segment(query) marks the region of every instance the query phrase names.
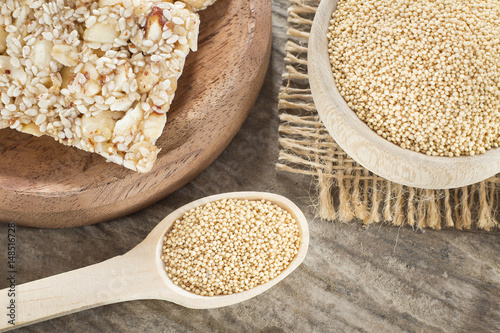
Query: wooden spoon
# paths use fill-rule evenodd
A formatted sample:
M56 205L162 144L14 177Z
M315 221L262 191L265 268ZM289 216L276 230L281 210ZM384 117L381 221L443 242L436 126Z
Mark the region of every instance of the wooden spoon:
M189 308L207 309L231 305L251 298L265 291L276 284L298 267L305 257L309 242L309 234L307 220L299 208L289 200L279 195L262 192L233 192L206 197L190 203L176 210L161 221L141 243L124 255L115 257L100 263L79 269L16 286L16 326L9 325L7 316L2 316L0 330L8 330L91 308L108 304L139 299L158 299L170 301ZM164 269L164 263L161 258L164 235L170 230L174 222L191 209L210 202L228 198L254 200L265 199L288 211L295 218L299 225L301 242L298 254L289 266L273 280L243 292L221 296L200 296L185 290L174 284L168 277ZM3 298L7 297L7 288L0 291Z

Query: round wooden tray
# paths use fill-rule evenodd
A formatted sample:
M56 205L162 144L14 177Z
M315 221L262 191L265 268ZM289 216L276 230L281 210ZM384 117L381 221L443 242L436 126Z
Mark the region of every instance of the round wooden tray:
M189 54L165 128L156 144L162 149L152 171L146 174L139 174L112 163L108 163L100 156L62 145L49 137L37 138L8 129L0 131L0 220L26 226L50 228L86 225L112 219L138 210L173 192L191 180L203 170L220 154L237 132L250 112L263 83L269 60L271 36L271 2L267 0L219 0L215 5L200 13L201 21L198 52Z

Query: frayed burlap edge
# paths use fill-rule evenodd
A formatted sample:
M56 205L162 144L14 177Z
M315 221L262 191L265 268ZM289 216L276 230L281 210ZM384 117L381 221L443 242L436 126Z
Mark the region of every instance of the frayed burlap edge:
M498 199L496 185L500 180L500 175L471 186L448 190L429 190L413 188L396 184L381 178L365 169L352 160L332 139L323 125L314 106L307 75L307 46L309 33L319 0L291 0L288 15L289 26L286 46L285 69L279 100L280 119L279 138L281 149L278 162L276 166L278 170L310 175L316 178L318 185L318 215L323 219L347 222L358 219L365 224L385 222L398 226L408 225L420 229L428 228L437 229L452 227L460 229L478 229L491 230L499 228L496 216L496 203Z

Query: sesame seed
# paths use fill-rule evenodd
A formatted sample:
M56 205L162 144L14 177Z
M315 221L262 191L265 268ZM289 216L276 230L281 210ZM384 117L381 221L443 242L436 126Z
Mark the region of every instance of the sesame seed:
M89 28L93 26L97 21L97 17L95 16L89 16L89 17L86 22L86 27Z
M179 25L180 25L184 24L184 20L182 18L178 17L173 17L172 20L173 23Z
M172 44L176 42L178 42L176 41L180 38L179 37L178 35L172 35L171 37L166 40L167 45L168 44Z
M54 38L53 34L51 33L53 32L43 32L42 35L46 40L52 41Z
M38 115L35 121L35 124L39 126L45 122L47 118L45 114L38 114Z
M153 41L149 40L144 40L146 41L143 41L142 45L146 47L148 47L148 48L153 46Z
M29 109L25 111L25 114L31 117L34 117L38 115L38 111L35 109Z

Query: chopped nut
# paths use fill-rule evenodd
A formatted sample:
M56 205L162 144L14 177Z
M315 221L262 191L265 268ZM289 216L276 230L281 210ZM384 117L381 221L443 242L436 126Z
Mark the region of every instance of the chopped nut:
M94 138L97 136L101 136L105 139L102 141L108 141L111 139L117 119L121 116L120 114L115 112L109 111L104 111L95 116L91 116L83 115L81 121L82 134L88 138Z
M86 96L93 96L97 94L101 91L101 86L99 83L100 75L97 70L93 63L86 63L83 67L82 72L85 79L83 83L83 94Z
M141 2L139 6L135 7L134 8L134 12L133 10L134 15L139 16L137 17L143 16L151 9L152 5L150 2Z
M6 41L8 34L5 30L5 27L1 26L0 27L0 54L4 53L6 50L7 45Z
M33 45L31 53L31 59L36 66L40 69L47 67L52 58L51 53L52 53L53 43L50 41L43 39L38 41Z
M120 37L120 32L116 29L117 23L116 19L114 21L106 23L97 23L86 29L84 33L83 37L86 42L94 43L107 44L113 44L116 38Z
M146 93L150 91L159 81L160 80L160 76L156 74L152 71L150 65L142 70L138 73L137 74L138 88L141 93Z
M123 3L123 1L121 0L99 0L99 7L109 6L122 5Z
M194 11L198 11L206 9L209 6L215 3L216 0L184 0L184 2L190 6Z
M137 131L144 116L144 112L141 107L140 103L138 103L135 108L125 114L125 116L117 122L114 128L113 136L116 140L117 137L124 137L131 136Z
M73 80L75 76L75 71L74 73L75 68L73 67L65 67L60 70L61 77L61 88L67 88L69 84L70 85Z
M54 45L52 49L52 54L51 52L52 57L60 63L65 66L72 67L77 65L78 63L78 55L74 47L67 45L61 44Z
M154 142L159 138L162 132L165 125L167 119L166 114L160 114L150 113L148 117L144 120L143 125L142 131L147 141Z
M114 103L111 104L110 109L112 111L127 111L130 109L134 102L127 97L123 97L119 99L116 99Z
M43 135L45 133L42 133L37 125L33 123L28 123L30 124L23 125L22 131L29 134L39 137Z
M8 56L0 56L0 74L5 75L11 78L11 79L19 84L23 85L27 83L27 76L24 70L15 68L11 63L11 58Z

